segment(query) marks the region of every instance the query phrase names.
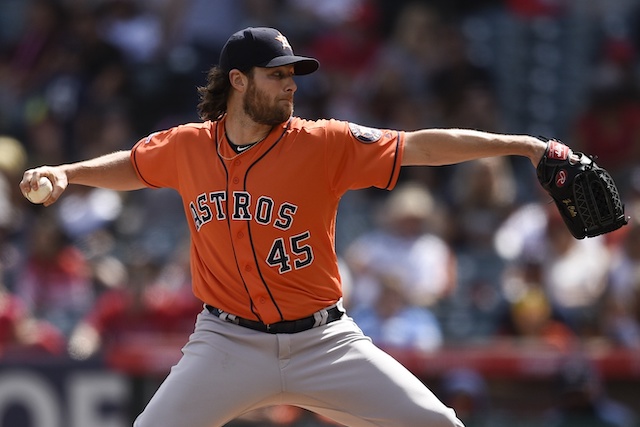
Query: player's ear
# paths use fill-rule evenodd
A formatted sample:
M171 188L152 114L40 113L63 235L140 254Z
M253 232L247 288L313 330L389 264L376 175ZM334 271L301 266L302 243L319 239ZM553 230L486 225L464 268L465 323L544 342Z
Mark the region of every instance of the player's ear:
M246 89L248 82L248 76L237 69L234 69L229 72L229 80L233 88L237 90L242 92Z

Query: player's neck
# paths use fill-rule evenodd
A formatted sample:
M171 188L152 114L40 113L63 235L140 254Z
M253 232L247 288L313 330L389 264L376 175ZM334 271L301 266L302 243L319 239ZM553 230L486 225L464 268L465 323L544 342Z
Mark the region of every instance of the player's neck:
M225 132L229 141L235 145L246 145L255 143L264 140L271 131L273 127L269 125L260 124L256 123L249 119L241 120L231 120L228 116L225 122Z

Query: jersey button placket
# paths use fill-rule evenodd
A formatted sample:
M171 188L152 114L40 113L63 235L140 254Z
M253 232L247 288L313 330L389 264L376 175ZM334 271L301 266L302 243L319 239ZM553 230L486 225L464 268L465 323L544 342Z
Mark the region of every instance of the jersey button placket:
M271 303L271 298L265 291L265 285L262 280L259 273L260 266L256 264L256 260L249 232L253 219L234 219L234 208L230 207L230 220L231 234L240 269L240 273L246 285L251 298L255 302L261 317L265 317L276 318L280 317L277 307ZM246 192L246 188L243 187L243 182L246 182L246 177L248 162L242 162L234 159L229 170L228 192L232 199L235 192ZM237 214L243 214L245 211L238 211ZM233 199L230 204L233 205Z

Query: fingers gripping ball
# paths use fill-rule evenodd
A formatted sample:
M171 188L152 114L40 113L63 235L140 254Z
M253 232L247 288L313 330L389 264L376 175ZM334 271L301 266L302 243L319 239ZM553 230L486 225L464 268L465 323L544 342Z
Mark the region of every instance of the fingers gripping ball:
M51 195L53 191L53 186L50 180L46 177L41 177L38 182L38 189L36 190L32 189L24 195L31 202L35 204L41 204L45 202Z
M593 157L574 152L567 146L558 141L550 140L547 144L547 149L537 168L537 176L540 183L554 201L566 225L574 237L578 239L595 236L613 231L627 224L630 217L625 215L623 203L616 185L608 172L596 164Z

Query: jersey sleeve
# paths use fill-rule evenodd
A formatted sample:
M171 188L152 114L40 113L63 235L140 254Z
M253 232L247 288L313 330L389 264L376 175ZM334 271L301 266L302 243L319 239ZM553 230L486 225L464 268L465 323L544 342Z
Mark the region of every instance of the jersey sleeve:
M396 185L399 176L404 143L405 133L401 131L370 128L347 122L330 120L325 128L327 135L327 172L334 189L341 194L348 190L352 190L373 187L390 190Z
M157 188L177 188L177 176L175 145L179 135L179 129L178 127L153 133L137 142L131 151L131 161L138 176L148 187Z

